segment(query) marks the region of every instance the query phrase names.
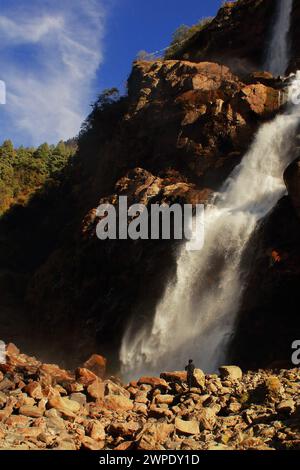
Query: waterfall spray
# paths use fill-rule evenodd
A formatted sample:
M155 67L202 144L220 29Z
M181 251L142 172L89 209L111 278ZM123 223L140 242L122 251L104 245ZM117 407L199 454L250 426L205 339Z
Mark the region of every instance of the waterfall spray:
M136 331L134 327L129 327L123 339L120 356L124 374L128 376L146 373L157 373L164 369L181 369L189 357L193 357L199 366L208 372L213 371L226 359L227 346L233 332L244 286L241 262L246 248L259 220L265 216L285 193L282 175L292 158L292 149L299 122L299 105L291 105L287 113L276 117L272 122L263 125L258 132L252 145L240 164L229 177L219 194L215 206L207 209L205 219L205 246L201 252L189 252L183 247L177 259L177 276L175 282L169 283L163 298L157 307L152 324ZM281 12L285 18L290 18L291 0L284 0L281 4ZM281 42L279 51L287 51L287 34L280 34ZM300 78L299 73L292 85L293 93L300 94ZM284 26L285 32L289 29L280 17L278 21L278 27ZM281 71L287 62L286 58L280 61Z

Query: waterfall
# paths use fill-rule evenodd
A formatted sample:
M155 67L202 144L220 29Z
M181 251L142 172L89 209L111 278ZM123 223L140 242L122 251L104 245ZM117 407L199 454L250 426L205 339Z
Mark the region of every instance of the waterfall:
M290 21L293 4L293 0L277 0L277 16L272 33L272 39L270 43L265 66L265 69L269 71L276 76L285 74L289 63L289 44L288 37L290 26Z
M299 107L291 103L287 112L262 126L258 132L249 150L238 167L232 173L216 198L216 204L206 210L205 221L205 244L203 250L198 252L188 252L183 245L177 260L177 273L175 281L168 283L164 296L158 305L151 325L145 325L136 332L135 324L129 327L123 339L120 355L124 375L128 377L148 373L158 373L162 370L180 370L191 356L199 366L207 372L214 371L226 358L227 346L233 332L244 286L242 261L245 250L259 220L269 212L286 191L282 176L285 169L293 158L292 151L299 122ZM300 77L299 72L292 85L294 94L300 94ZM283 0L280 11L285 18L289 18L282 4L290 11L292 1ZM288 31L287 26L280 16L277 23ZM287 35L279 34L283 42L287 42ZM279 50L288 50L282 43Z

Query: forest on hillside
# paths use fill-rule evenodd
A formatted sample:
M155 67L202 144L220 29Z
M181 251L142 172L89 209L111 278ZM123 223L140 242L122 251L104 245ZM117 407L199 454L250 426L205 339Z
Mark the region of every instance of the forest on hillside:
M69 160L75 154L77 146L76 141L73 139L67 142L60 141L57 145L49 145L45 143L36 148L34 147L25 147L21 146L15 149L11 140L5 140L0 147L0 215L2 214L14 204L26 204L31 195L44 185L48 181L58 176Z

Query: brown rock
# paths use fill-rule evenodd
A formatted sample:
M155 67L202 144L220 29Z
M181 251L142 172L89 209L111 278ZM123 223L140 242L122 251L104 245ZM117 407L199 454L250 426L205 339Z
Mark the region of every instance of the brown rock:
M0 383L0 391L3 391L15 389L15 383L7 378L5 377Z
M179 418L175 418L175 425L176 431L182 434L187 435L195 435L199 434L199 425L197 421L185 421Z
M222 379L227 380L241 380L243 376L242 370L239 367L235 366L223 366L219 368L220 374Z
M134 399L135 403L147 404L149 401L148 396L148 392L144 391L138 391L136 394Z
M91 371L100 378L103 379L105 375L106 369L106 364L107 362L105 358L99 355L95 354L94 354L84 363L83 367Z
M137 439L138 445L138 450L159 450L163 449L162 445L166 443L174 429L174 425L170 424L162 423L147 423L144 427Z
M198 414L200 429L203 430L212 430L214 427L216 423L216 416L214 411L209 408L205 408Z
M39 408L36 406L24 405L20 407L19 411L20 415L23 415L28 417L37 418L43 416L43 411Z
M104 398L104 406L110 410L117 411L129 411L133 409L133 401L128 398L124 396L119 395L110 395Z
M202 389L205 387L205 381L206 381L204 372L203 371L199 369L195 369L194 374L194 386L198 387Z
M81 447L86 450L95 451L101 450L103 449L105 444L104 441L97 441L87 436L85 436L80 438L81 443Z
M159 376L167 382L174 383L172 382L179 383L186 383L187 379L187 372L183 371L176 371L172 372L164 372Z
M124 438L130 438L134 436L140 429L141 426L136 422L134 421L130 421L126 422L113 422L109 427L108 431L111 435L116 436L120 436Z
M157 419L164 418L172 418L173 416L173 415L172 411L167 408L163 408L162 406L164 405L157 406L155 405L151 405L149 409L149 417L153 417Z
M29 396L35 399L39 400L43 398L43 395L41 386L38 382L34 381L32 382L30 382L25 388L25 392L28 393Z
M174 396L172 395L162 395L160 394L155 397L155 402L158 404L165 404L170 405L172 404L174 400Z
M98 378L94 373L85 368L77 368L75 372L76 378L79 382L85 386L88 386Z
M29 417L20 415L12 415L6 420L5 424L8 426L15 427L26 427L29 425L30 419Z
M90 396L96 400L98 402L103 400L104 396L104 391L105 387L103 382L97 377L88 387L87 390Z
M15 344L11 343L9 343L6 347L6 351L7 355L11 356L12 355L18 356L20 353L20 351Z
M59 396L61 395L56 394L52 394L52 395L49 399L49 407L54 408L64 415L64 416L74 418L79 411L80 411L80 405L78 402L68 399L70 398L64 397Z
M124 396L128 398L130 398L130 392L123 387L117 384L110 380L106 380L108 381L105 381L105 395L115 395Z
M106 436L105 429L102 423L95 421L96 422L92 422L92 423L89 430L89 435L93 440L98 441L105 441Z
M261 115L275 111L274 110L278 106L278 102L279 96L278 91L266 86L262 84L253 84L245 87L241 90L241 94L243 95L243 99L247 102L251 110L256 114Z
M277 411L281 413L285 413L290 414L294 412L295 410L295 401L292 399L281 401L277 407Z
M40 372L45 374L51 377L53 381L60 384L66 382L71 381L75 380L74 379L73 375L69 372L65 370L54 364L43 364L40 368Z
M163 379L155 377L141 377L138 382L138 385L140 385L144 384L149 385L154 388L157 388L168 389L168 385L166 381Z
M78 405L85 406L87 402L87 400L86 395L82 393L72 393L70 396L70 400L74 401L78 403L80 404Z
M138 414L145 415L145 417L148 413L148 408L146 404L140 403L134 403L134 406L133 411Z
M133 448L134 444L134 442L130 441L126 441L120 444L116 447L113 449L116 451L122 451L131 450Z

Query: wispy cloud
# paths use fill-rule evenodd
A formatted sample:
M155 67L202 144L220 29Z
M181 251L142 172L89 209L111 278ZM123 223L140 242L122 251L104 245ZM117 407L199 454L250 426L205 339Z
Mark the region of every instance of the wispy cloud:
M5 110L8 122L23 136L36 145L44 141L53 142L73 136L77 133L93 96L93 86L97 71L102 61L102 55L105 15L104 0L51 0L51 2L36 0L30 1L30 7L25 9L20 7L28 5L27 0L13 0L0 15L0 79L5 80L7 87L7 103Z

